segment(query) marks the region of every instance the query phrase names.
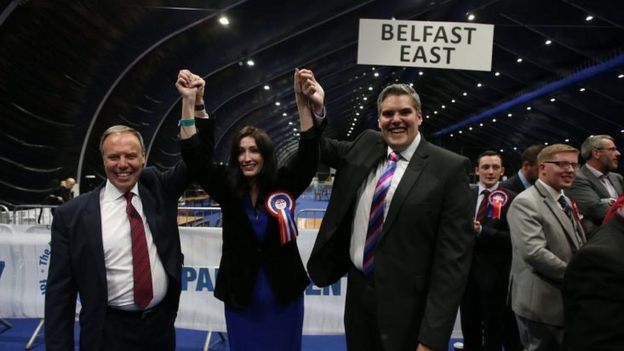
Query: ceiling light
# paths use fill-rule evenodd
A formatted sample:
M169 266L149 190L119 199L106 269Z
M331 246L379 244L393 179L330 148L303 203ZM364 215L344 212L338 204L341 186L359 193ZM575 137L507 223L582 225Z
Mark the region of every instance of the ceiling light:
M287 124L291 125L295 124L291 121Z
M454 99L452 99L451 102L454 103L457 101Z
M521 58L517 58L516 62L517 60L517 63L519 63L523 62L523 59Z
M418 74L420 76L421 76L425 73L423 71L419 71Z
M441 108L444 109L446 108L445 105L441 105Z
M256 63L252 60L250 59L246 61L247 65L250 66L254 66L255 64Z
M429 119L431 117L428 115L426 115L426 119Z
M527 106L526 109L528 111L529 111L533 108L531 106Z
M471 132L473 128L471 127L468 128Z
M492 121L494 123L498 122L497 121L496 118L493 118Z
M544 142L544 146L545 144L546 146L550 144L548 142Z
M482 87L482 83L478 83L477 86L478 87Z
M451 132L450 137L454 137L454 133L453 135ZM624 132L624 131L623 130L623 132Z
M500 152L503 153L504 151L504 149L500 149Z
M358 116L361 114L358 112L355 113L357 117Z
M588 15L585 19L585 21L589 22L593 20L595 18L591 15Z
M507 117L508 115L508 117L512 117L512 113L508 113Z
M500 72L495 72L495 74L494 75L498 77L499 75L500 77Z
M372 85L371 87L370 85L368 88L369 91L372 91L373 89Z
M435 109L434 114L438 114L438 111L436 110Z
M469 13L467 18L468 18L469 21L471 21L475 20L475 15L471 13Z
M464 132L461 130L459 130L458 133L461 134Z
M293 128L293 131L296 132L297 130L297 128Z
M517 147L513 147L513 150L516 151L517 149Z
M550 99L550 102L555 102L556 100L554 97Z
M374 75L374 77L379 77L379 73L377 72L375 72Z
M367 101L367 97L363 97L363 100L366 101Z
M570 141L571 140L567 138L564 140L566 143Z
M462 94L463 96L467 96L468 95L467 92L463 92Z
M480 123L479 126L482 127L483 127L483 123Z
M224 26L226 26L230 24L230 22L227 16L223 15L219 18L218 22Z
M264 85L264 90L270 90L270 86L268 85Z
M624 78L624 74L619 74L617 78L620 79Z
M279 101L276 101L275 104L276 106L280 106L281 105Z
M286 111L285 113L284 111L282 114L283 117L286 117L287 115Z
M583 87L579 89L579 92L584 92L586 89Z
M552 44L552 40L548 39L545 41L545 45L551 45Z

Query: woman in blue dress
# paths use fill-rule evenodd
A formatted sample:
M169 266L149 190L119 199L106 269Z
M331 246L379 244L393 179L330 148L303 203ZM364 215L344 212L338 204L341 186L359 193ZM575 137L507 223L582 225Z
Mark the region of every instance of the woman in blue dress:
M307 188L316 172L319 157L318 130L314 127L313 102L323 98L323 89L312 80L303 79L299 70L295 71L295 90L301 130L297 155L286 165L278 167L273 144L266 132L253 126L243 127L233 139L228 165L221 165L213 160L212 129L214 123L203 109L204 80L187 70L180 70L176 86L182 97L182 118L180 128L182 155L194 178L221 207L223 221L222 240L222 255L215 288L215 296L224 302L227 331L231 350L300 350L303 324L303 293L309 282L296 243L296 227L293 216L296 198ZM196 121L199 125L201 137L197 134ZM206 118L193 118L197 114Z

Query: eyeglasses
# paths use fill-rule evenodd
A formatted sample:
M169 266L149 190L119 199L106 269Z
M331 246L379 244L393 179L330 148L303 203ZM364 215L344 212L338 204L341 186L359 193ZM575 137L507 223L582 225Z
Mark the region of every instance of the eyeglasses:
M579 164L565 161L545 161L542 163L548 163L557 165L559 168L564 169L572 168L575 170L579 168Z
M608 147L610 148L598 147L600 148L596 148L596 150L606 150L610 152L614 152L618 150L616 147Z

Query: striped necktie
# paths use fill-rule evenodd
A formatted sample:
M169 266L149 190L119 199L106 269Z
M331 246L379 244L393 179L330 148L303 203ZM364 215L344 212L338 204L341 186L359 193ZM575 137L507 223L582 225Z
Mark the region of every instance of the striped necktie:
M132 255L134 285L133 290L135 303L140 309L144 310L149 304L153 297L151 270L144 225L140 215L131 202L133 194L127 191L124 195L126 202L126 210L131 229Z
M363 263L363 273L369 277L372 276L374 259L374 252L381 233L384 220L385 201L388 190L397 165L398 156L395 152L391 152L388 157L388 162L379 179L376 185L370 210L369 221L364 250Z

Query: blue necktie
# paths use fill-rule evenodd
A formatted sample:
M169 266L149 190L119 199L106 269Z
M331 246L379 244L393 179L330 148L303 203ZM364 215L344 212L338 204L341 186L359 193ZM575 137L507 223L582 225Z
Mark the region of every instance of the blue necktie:
M372 274L374 266L374 252L380 235L382 230L384 219L385 199L397 166L398 156L395 152L391 152L388 157L389 161L382 173L376 185L370 211L369 221L364 250L363 263L363 271L369 278Z

